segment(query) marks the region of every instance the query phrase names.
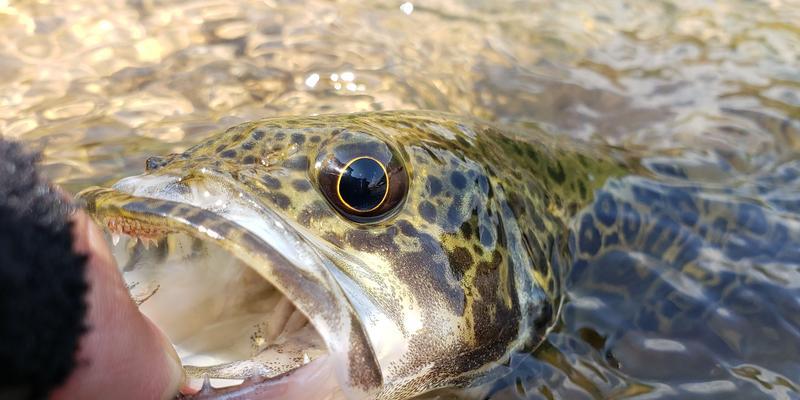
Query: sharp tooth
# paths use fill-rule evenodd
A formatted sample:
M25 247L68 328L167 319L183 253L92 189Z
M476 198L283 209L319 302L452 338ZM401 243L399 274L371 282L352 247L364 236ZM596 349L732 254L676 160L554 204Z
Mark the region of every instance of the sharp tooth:
M202 387L199 392L200 394L204 394L213 393L213 387L211 386L210 379L208 375L204 375L203 378L203 382Z
M150 239L143 238L142 241L142 243L145 249L148 250L149 250L150 244Z
M120 235L118 234L112 234L112 242L114 246L118 245L118 244L120 240Z
M310 361L310 359L307 353L304 353L303 356L303 365L308 364Z

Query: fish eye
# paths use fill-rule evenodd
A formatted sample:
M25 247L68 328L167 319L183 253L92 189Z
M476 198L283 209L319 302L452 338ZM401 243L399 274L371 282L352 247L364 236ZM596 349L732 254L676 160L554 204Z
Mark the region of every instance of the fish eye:
M379 160L366 156L360 156L348 162L339 174L336 188L339 199L344 206L355 212L364 213L377 209L386 199L388 192L388 182L389 178L385 167Z
M401 158L384 143L373 139L362 141L349 141L344 144L334 144L320 153L315 164L317 172L317 186L328 201L342 216L354 222L367 223L382 221L392 215L406 197L408 186L408 175Z

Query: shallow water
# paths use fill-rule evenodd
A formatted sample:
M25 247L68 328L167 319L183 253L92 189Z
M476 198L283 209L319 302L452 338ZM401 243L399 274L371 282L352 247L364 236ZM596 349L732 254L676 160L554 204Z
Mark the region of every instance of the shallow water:
M568 298L559 327L533 356L521 355L512 362L513 375L496 386L494 398L800 398L800 253L800 161L800 1L669 1L635 2L527 1L401 2L253 1L234 6L222 1L43 2L0 0L0 133L44 150L47 174L72 191L140 172L147 156L178 151L233 123L266 116L395 109L436 109L519 125L538 124L554 134L604 140L647 157L650 174L607 183L602 192L615 203L615 221L629 222L641 218L660 233L632 238L603 253L583 253L582 221L576 221L580 254L567 280ZM698 250L689 260L670 254L677 245ZM678 213L673 210L688 203L701 205Z

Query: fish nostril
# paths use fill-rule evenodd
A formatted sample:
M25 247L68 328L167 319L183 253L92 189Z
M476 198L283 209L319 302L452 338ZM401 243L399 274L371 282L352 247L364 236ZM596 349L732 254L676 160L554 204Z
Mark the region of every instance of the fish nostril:
M145 169L146 171L150 171L155 170L165 165L166 163L166 159L162 157L154 156L155 157L150 157L146 160L145 165Z

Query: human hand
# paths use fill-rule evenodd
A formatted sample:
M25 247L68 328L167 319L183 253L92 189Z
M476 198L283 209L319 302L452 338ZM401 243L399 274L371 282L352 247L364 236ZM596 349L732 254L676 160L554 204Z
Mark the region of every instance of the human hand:
M73 217L73 235L76 252L88 255L86 267L86 280L88 284L86 324L89 330L81 337L76 357L76 366L64 384L52 393L52 399L90 399L103 398L126 399L172 399L183 385L185 379L183 369L172 345L159 329L140 312L130 297L124 282L102 233L84 211L77 211Z

